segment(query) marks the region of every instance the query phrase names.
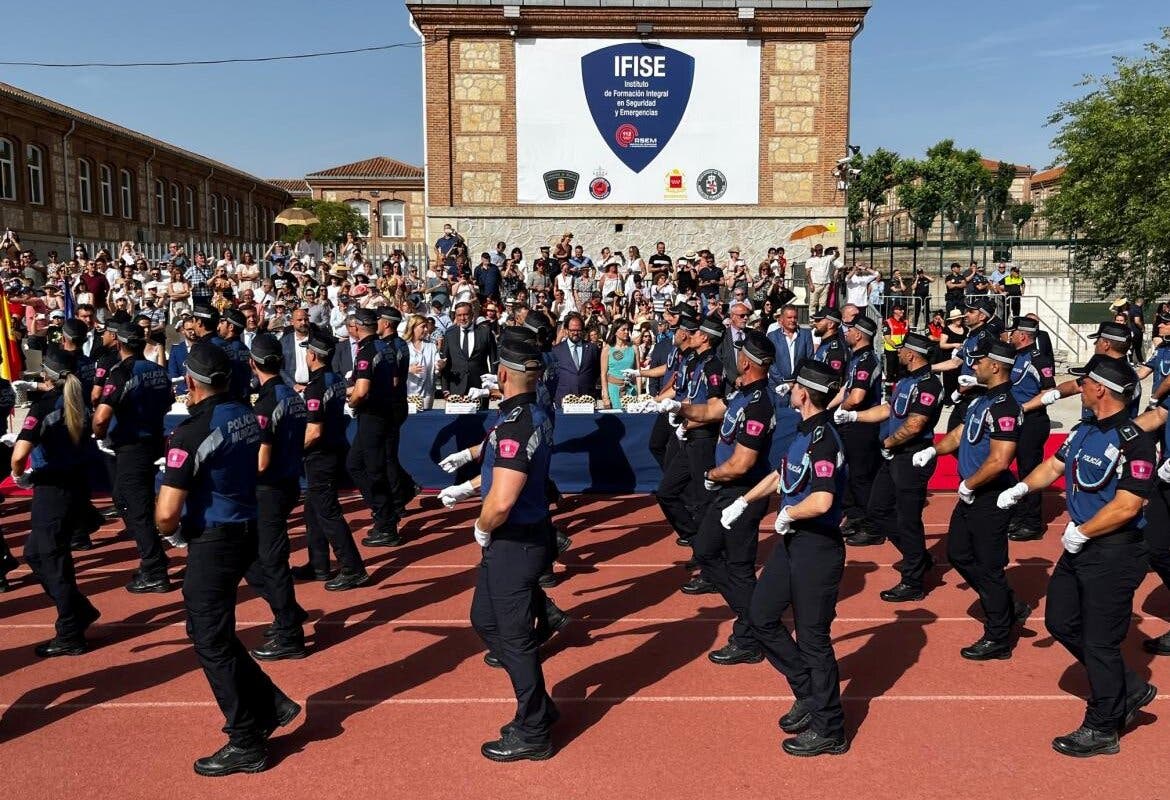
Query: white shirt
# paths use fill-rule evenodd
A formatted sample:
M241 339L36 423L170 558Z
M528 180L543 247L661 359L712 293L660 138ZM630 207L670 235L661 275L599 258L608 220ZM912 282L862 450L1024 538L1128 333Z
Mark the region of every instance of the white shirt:
M846 280L846 301L863 308L868 306L869 292L869 285L878 278L875 272L867 274L858 274L850 275Z
M311 264L323 258L323 248L320 242L314 240L308 241L301 239L295 245L293 251L300 261L309 260Z
M834 267L834 259L828 256L814 257L809 258L806 262L806 269L811 281L815 285L829 284L832 276Z
M296 364L293 374L294 382L300 384L307 384L309 380L309 375L310 371L307 364L306 355L306 348L301 347L299 344L307 338L294 333L294 349Z

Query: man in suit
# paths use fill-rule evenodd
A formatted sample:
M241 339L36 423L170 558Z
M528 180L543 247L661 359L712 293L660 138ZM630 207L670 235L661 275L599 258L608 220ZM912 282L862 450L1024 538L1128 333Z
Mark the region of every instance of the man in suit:
M351 313L346 320L346 329L347 335L339 340L332 356L331 367L332 371L348 379L353 368L360 338L360 334L355 325L355 318Z
M460 302L455 305L453 324L449 327L443 340L439 355L440 372L448 393L452 395L466 395L470 388L482 388L481 376L491 370L496 361L496 343L488 324L475 326L472 305L468 302Z
M557 363L557 373L554 405L560 405L565 397L571 395L584 395L598 398L601 363L600 347L584 340L584 319L575 312L567 315L564 324L566 336L552 351Z
M728 386L734 387L738 378L738 371L737 364L738 356L736 350L741 346L745 336L745 328L751 310L745 302L732 301L728 313L729 325L727 331L720 344L718 354L723 364L725 380Z
M194 343L195 335L192 320L188 317L180 322L178 326L183 336L182 340L172 346L168 358L167 368L169 376L175 389L176 395L186 395L187 389L183 379L185 375L185 364L190 346Z
M782 396L776 394L776 387L780 385L789 386L801 361L812 357L813 345L811 332L799 326L797 309L791 305L786 305L775 314L780 327L768 333L768 337L776 347L776 358L769 371L769 384L776 408L789 408L789 400L786 394Z
M307 309L297 308L291 314L291 327L285 331L281 339L283 357L280 375L283 382L299 391L303 391L310 379L310 371L302 344L308 340L311 328Z

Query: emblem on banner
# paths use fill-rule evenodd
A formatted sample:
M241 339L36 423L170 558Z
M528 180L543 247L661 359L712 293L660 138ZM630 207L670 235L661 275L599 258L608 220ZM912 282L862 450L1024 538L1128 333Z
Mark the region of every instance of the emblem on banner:
M689 102L694 79L695 59L681 51L648 42L618 44L600 49L581 57L583 88L591 114L601 136L618 159L635 173L639 173L658 156L677 130Z
M611 183L606 176L607 174L605 170L600 168L594 172L594 177L589 185L589 190L590 194L594 199L601 200L606 198L610 195L612 188Z
M715 169L707 169L700 174L696 183L696 187L700 196L705 200L712 201L719 199L725 194L727 187L727 180L723 173Z
M557 200L568 200L574 197L580 177L578 173L568 170L555 170L544 173L543 177L545 188L550 199Z
M685 200L687 197L687 192L684 173L680 170L676 168L666 174L666 181L664 197L668 200Z

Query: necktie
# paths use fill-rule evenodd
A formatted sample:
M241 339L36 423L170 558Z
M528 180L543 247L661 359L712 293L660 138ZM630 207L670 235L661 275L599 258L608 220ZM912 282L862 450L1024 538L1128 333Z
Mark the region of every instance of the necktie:
M463 339L463 348L466 356L470 361L472 349L472 345L470 333L471 333L469 329L466 328L462 329Z
M744 335L743 331L736 330L734 334L734 344L738 346L738 345L742 345L744 339Z
M575 364L578 370L580 369L581 365L581 359L580 344L572 344L572 352Z

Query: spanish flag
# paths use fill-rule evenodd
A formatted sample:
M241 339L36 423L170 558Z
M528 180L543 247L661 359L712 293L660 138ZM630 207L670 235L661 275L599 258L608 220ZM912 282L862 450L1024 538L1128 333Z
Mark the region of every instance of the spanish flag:
M12 335L12 325L9 305L6 295L0 292L0 350L3 354L3 362L0 366L0 377L11 381L21 378L19 367L20 361L19 343Z

